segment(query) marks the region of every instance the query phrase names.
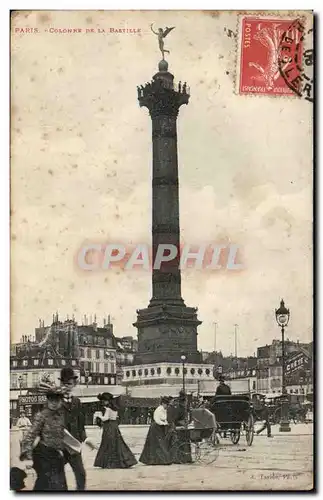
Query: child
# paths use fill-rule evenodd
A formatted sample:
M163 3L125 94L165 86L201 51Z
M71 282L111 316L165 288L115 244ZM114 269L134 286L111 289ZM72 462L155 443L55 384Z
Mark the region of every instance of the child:
M64 415L62 411L62 400L63 394L61 389L53 387L47 390L47 407L36 415L33 425L21 443L21 451L20 460L33 459L33 467L37 474L37 478L34 487L34 491L67 491L67 486L64 468L65 463L63 454L64 446ZM34 441L38 436L40 439L36 447L33 449Z

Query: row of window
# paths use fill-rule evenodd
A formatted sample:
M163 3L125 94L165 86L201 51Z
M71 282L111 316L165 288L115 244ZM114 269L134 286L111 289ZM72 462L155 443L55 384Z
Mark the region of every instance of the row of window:
M15 389L18 388L25 388L30 387L28 386L34 387L38 386L39 383L42 378L43 374L44 373L34 372L32 373L31 374L31 382L29 376L29 384L28 381L28 375L29 374L25 373L19 375L19 377L17 373L11 373L11 388Z
M161 369L159 366L157 369L153 368L149 369L143 369L145 370L139 369L138 371L134 370L131 371L129 370L126 371L126 377L130 377L131 375L134 377L139 376L139 377L143 375L146 376L150 375L152 376L161 374ZM178 367L174 368L168 367L166 370L167 375L171 375L173 372L175 375L179 375L181 373L187 374L188 373L187 368L181 369ZM201 376L204 372L206 376L210 376L211 372L211 370L207 368L205 370L201 368L198 369L192 368L189 371L189 373L193 375L197 372Z
M80 357L82 358L95 359L115 359L115 354L106 350L100 349L94 349L86 348L88 349L80 348Z
M26 367L30 365L30 359L24 359L22 360L13 360L12 363L12 367L16 367L21 366ZM52 366L54 365L54 360L50 358L43 360L43 365ZM56 363L58 363L62 366L66 366L67 362L65 359L55 359ZM33 367L34 366L39 366L40 364L40 360L36 358L32 360ZM72 360L67 363L71 364L72 366L76 366L76 360Z
M228 375L230 378L252 376L256 376L256 370L251 370L249 371L238 371L233 373L229 373Z
M114 362L108 363L90 362L86 361L82 361L81 363L80 361L80 367L83 371L87 371L91 373L115 373L116 371L116 366Z
M80 382L81 384L92 385L116 385L116 377L114 376L108 376L110 377L104 376L105 377L95 376L93 375L89 377L80 376Z
M113 339L111 338L104 338L103 336L81 335L79 337L79 344L84 345L100 345L109 347L113 347Z
M32 373L32 378L28 380L27 374L23 374L18 377L17 374L12 374L11 379L11 389L25 389L29 387L37 387L39 384L41 378L41 374L37 373ZM82 376L80 378L80 383L90 385L102 385L100 384L109 385L116 385L116 379L115 375L104 376L96 375L92 375L88 377Z

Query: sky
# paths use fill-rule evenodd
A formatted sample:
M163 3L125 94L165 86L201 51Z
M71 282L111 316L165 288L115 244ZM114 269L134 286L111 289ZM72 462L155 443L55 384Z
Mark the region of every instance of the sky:
M217 325L216 347L226 355L234 352L234 324L238 324L238 356L252 355L258 347L280 336L274 312L283 297L291 313L286 337L306 342L312 338L312 104L302 98L278 96L246 96L237 94L236 86L239 76L239 36L227 35L239 32L240 19L237 13L166 11L127 12L99 11L26 11L16 13L12 21L11 178L11 341L33 333L40 317L49 325L55 311L63 318L74 314L77 320L96 314L99 325L110 313L116 336L135 335L136 309L146 307L151 297L151 279L149 271L112 269L89 272L80 269L77 264L78 250L87 242L101 242L151 245L151 184L152 166L151 121L147 110L138 106L136 87L150 80L157 71L160 55L155 37L149 29L152 22L155 27L176 26L164 41L171 53L167 58L176 81L188 81L191 94L189 105L181 107L178 119L178 143L181 240L192 245L207 243L238 245L244 270L182 270L182 295L187 306L197 307L202 324L198 329L199 349L214 350L214 321ZM110 27L142 31L135 33L110 33ZM50 33L65 28L82 29L81 33ZM26 28L37 28L38 33L20 32Z

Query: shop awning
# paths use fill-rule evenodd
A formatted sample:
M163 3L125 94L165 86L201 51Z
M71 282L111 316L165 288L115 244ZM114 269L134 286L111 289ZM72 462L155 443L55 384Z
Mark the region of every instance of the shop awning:
M97 395L104 392L108 392L115 396L119 396L125 393L125 387L118 385L108 385L104 386L100 385L91 385L87 386L77 385L73 391L73 395L74 395L80 398L87 398L92 397L97 401Z
M139 398L128 396L123 396L120 398L123 409L124 408L156 408L160 403L160 397L156 398L149 398L145 397Z
M96 396L90 396L86 397L80 397L80 399L81 403L89 403L98 402L98 400Z

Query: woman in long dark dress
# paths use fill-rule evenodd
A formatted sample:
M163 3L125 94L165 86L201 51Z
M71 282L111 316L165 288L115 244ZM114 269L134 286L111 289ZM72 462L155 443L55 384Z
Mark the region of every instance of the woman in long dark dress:
M148 432L143 450L139 459L140 462L149 465L169 465L172 463L169 449L169 445L167 436L168 432L167 409L170 400L166 397L163 397L160 404L154 412L152 422Z
M169 446L171 451L171 457L172 463L178 464L187 463L192 463L190 440L190 432L187 428L190 419L186 394L182 390L176 403L175 400L169 408L168 415L168 421L171 427L170 440Z
M130 449L124 441L119 429L117 420L118 416L118 406L114 400L113 396L109 393L103 393L98 396L98 398L103 404L105 408L104 415L99 417L102 423L102 435L101 442L94 464L95 467L111 469L122 468L129 468L135 465L137 461Z

